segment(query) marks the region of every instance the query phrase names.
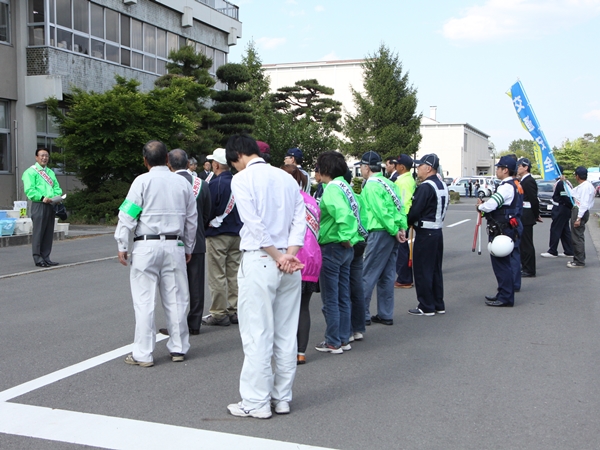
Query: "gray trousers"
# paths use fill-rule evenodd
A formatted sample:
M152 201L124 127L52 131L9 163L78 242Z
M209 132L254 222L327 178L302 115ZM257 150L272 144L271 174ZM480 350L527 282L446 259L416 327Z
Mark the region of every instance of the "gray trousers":
M365 301L365 310L366 320L371 320L370 309L371 298L376 285L377 287L377 314L383 319L393 319L394 305L394 283L396 276L395 270L399 244L395 237L390 235L387 231L370 231L365 252L363 271L363 277Z
M586 254L585 253L585 225L589 218L589 211L586 211L580 220L580 226L575 228L574 224L577 219L578 211L578 206L573 206L571 214L571 232L574 254L573 261L578 264L585 265Z
M32 231L32 253L35 264L50 260L49 259L52 248L53 241L55 218L55 213L52 205L40 202L32 202L31 209L31 215L33 228Z

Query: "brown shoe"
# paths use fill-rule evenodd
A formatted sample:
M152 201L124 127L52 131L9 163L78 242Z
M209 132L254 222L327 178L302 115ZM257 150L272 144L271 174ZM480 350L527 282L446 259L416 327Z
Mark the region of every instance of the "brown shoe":
M395 283L394 287L396 288L409 289L413 287L413 284L411 283L403 284L395 282Z
M302 355L298 354L297 357L297 365L301 365L306 363L305 355Z
M164 328L161 328L158 330L160 334L162 334L166 336L170 336L169 335L168 329Z

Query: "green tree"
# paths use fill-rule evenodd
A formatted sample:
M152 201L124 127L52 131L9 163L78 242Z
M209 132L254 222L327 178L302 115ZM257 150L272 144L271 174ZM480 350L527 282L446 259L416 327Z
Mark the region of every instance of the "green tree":
M251 134L255 120L252 114L252 108L248 102L252 97L250 93L238 89L238 85L250 81L250 74L247 68L241 64L230 63L222 66L217 70L217 76L219 80L227 85L228 90L218 91L214 91L212 97L217 102L211 109L221 115L220 120L213 126L223 134L222 145L224 146L230 135L245 132Z
M416 115L417 97L417 90L409 84L408 73L403 73L402 64L397 54L391 51L382 43L378 50L372 55L368 55L363 65L364 74L363 79L364 94L352 89L352 93L356 110L356 114L348 114L343 127L344 133L348 140L343 147L346 152L358 157L370 149L378 152L382 157L397 156L402 153L412 155L416 154L421 137L420 132L421 114Z
M57 144L65 149L65 170L74 173L85 185L88 189L95 190L108 180L113 179L130 182L139 174L145 171L141 154L142 147L148 140L155 139L163 141L170 147L180 146L184 141L193 141L197 124L190 119L185 101L187 90L195 88L194 83L186 78L179 79L168 88L155 89L148 93L143 93L138 90L139 82L117 76L115 86L110 90L103 93L86 92L76 88L66 101L68 109L67 115L63 115L55 98L47 101L50 112L59 125L60 136L57 140Z
M253 111L263 111L265 106L272 110L269 99L270 79L262 65L262 61L256 49L255 41L251 40L246 47L246 52L242 57L241 64L246 67L250 76L249 80L238 85L238 90L250 93L252 97L249 101Z
M196 156L211 153L223 138L222 134L211 126L220 119L220 115L208 108L206 104L211 97L212 91L215 81L208 71L212 64L212 60L200 52L196 52L194 46L185 46L177 50L173 50L168 54L171 61L166 64L168 73L160 77L155 81L155 85L160 88L167 88L179 86L183 83L187 84L185 91L185 104L188 110L188 116L197 124L194 136L190 139L182 140L182 148L186 150L190 156ZM183 81L184 78L193 83Z
M340 132L341 128L339 121L341 118L341 111L342 103L326 96L330 96L334 94L334 89L323 85L320 85L316 79L309 79L295 82L294 86L279 88L275 94L272 94L271 99L274 108L280 112L290 114L297 119L307 117Z

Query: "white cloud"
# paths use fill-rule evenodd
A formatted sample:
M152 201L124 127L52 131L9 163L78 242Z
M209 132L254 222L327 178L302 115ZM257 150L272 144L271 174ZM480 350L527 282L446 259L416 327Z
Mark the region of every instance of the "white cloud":
M459 18L450 18L443 26L442 33L447 39L457 41L482 41L516 37L525 38L538 37L571 27L575 25L592 19L600 14L600 0L487 0L483 5L473 6L465 9Z
M583 118L589 120L596 120L600 121L600 109L595 109L597 110L592 110L588 112L583 115Z
M315 11L320 12L321 12L325 11L325 7L321 5L317 5L316 7L315 5Z
M261 48L268 50L272 50L278 48L286 43L286 38L281 37L277 38L265 37L261 37L256 40L256 44Z
M293 11L289 11L288 14L291 17L300 17L305 15L305 11L303 10L291 10Z
M329 53L320 58L319 61L333 61L341 59L336 55L337 54L333 51Z

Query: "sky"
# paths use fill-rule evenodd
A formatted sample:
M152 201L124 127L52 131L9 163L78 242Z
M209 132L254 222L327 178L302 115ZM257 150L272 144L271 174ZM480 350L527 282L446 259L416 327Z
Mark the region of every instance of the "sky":
M254 40L263 64L361 59L374 54L382 43L398 55L413 87L417 90L418 103L417 112L429 117L430 106L437 106L437 121L444 123L468 123L489 135L497 150L504 151L513 140L531 138L519 121L507 92L518 79L522 82L537 117L550 145L560 147L565 140L573 140L586 134L600 135L600 59L598 55L600 32L600 0L431 0L426 2L334 0L232 0L238 7L244 35L230 50L228 62L240 62L249 41Z

